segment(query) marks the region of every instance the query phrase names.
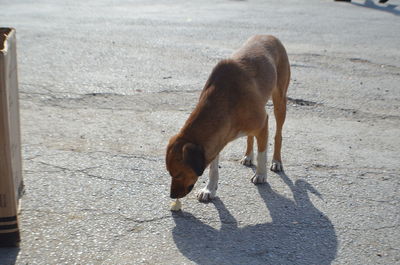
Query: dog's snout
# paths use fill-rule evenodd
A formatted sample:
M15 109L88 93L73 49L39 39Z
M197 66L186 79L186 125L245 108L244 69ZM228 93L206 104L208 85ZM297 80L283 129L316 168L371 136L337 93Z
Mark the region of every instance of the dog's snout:
M175 194L175 193L171 192L170 194L170 198L175 199L179 197Z
M193 183L192 185L188 186L188 192L189 192L193 189L194 185Z

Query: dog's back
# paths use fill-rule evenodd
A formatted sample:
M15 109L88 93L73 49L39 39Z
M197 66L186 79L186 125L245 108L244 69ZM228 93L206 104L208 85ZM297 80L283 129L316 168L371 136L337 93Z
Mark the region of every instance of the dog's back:
M263 95L266 101L269 99L274 89L278 87L287 87L290 77L290 67L288 57L285 49L281 42L278 39L271 35L256 35L247 40L247 41L241 48L232 55L233 60L239 62L248 73L250 75L254 77L258 88Z

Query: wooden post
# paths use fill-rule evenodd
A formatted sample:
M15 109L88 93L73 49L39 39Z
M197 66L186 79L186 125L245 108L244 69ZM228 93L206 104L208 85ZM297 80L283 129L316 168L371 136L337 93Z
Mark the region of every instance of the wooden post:
M10 28L0 28L0 246L18 246L20 241L18 221L18 201L22 188L21 142L20 137L19 104L18 97L17 63L16 60L16 43L15 30Z

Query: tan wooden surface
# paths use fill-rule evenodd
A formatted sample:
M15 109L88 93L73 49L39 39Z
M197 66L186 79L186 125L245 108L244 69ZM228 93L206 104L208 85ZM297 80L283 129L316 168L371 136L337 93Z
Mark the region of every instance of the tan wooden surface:
M21 157L21 149L19 112L18 93L17 65L16 58L16 45L15 30L2 28L0 31L0 124L0 245L14 245L19 241L18 218L18 202L19 190L22 186Z

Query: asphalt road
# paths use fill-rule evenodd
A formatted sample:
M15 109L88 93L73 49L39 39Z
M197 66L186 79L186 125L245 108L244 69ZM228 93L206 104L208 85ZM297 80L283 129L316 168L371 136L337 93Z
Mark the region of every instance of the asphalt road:
M399 194L400 130L400 0L391 0L385 4L369 0L357 0L350 3L317 0L221 1L117 1L8 1L0 0L0 26L16 27L17 32L25 191L20 214L22 238L21 249L0 249L0 264L324 264L400 264ZM282 40L287 49L292 69L287 118L284 128L283 151L284 174L268 173L268 184L256 186L251 183L252 170L238 164L245 150L245 139L239 139L225 148L220 159L220 180L217 200L207 204L197 202L195 194L204 184L207 174L200 179L192 193L183 200L183 211L172 214L169 210L169 175L165 168L164 154L168 139L178 131L193 108L210 71L219 60L227 57L250 36L259 33L273 34ZM274 121L271 117L271 134L273 139Z

